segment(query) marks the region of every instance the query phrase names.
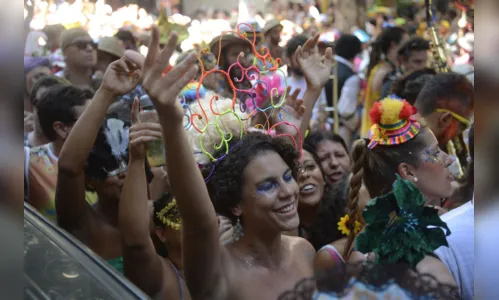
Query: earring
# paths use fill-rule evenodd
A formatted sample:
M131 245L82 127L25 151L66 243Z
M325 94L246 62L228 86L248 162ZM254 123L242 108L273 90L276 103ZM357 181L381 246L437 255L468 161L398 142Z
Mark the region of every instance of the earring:
M414 182L418 182L418 178L416 177L414 177Z
M240 222L240 217L238 217L237 220L236 224L233 229L233 239L234 241L238 241L244 234L242 226Z

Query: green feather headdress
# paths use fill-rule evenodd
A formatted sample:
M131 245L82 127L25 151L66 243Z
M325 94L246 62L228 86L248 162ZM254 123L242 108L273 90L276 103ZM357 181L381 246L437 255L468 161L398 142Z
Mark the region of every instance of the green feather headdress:
M448 246L446 236L450 235L450 231L446 223L441 220L436 209L425 205L426 199L413 183L403 179L398 174L391 193L372 199L368 204L362 214L366 224L365 231L359 234L355 241L355 249L363 253L375 252L376 256L376 262L399 263L404 262L414 267L427 255L432 253L441 246Z

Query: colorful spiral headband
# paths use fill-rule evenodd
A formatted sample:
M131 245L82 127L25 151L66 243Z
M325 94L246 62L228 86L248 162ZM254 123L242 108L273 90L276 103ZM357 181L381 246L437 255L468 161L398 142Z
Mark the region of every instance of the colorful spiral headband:
M368 149L372 149L378 145L388 145L386 146L402 144L415 137L420 132L421 126L419 122L413 117L417 112L416 108L409 104L407 101L392 95L374 104L374 105L370 112L370 118L373 123L368 134L371 141L368 145Z
M248 39L248 30L241 30L242 26L249 27L254 34L254 30L249 24L239 24L234 32L224 32L215 43L219 44L216 65L209 63L202 59L210 50L201 48L198 54L198 61L201 71L201 75L198 82L191 83L183 92L184 99L188 93L198 101L192 105L184 105L185 121L184 127L191 132L191 137L196 139L193 145L195 154L203 154L214 166L230 152L229 143L235 135L240 139L248 130L248 124L252 116L257 113L263 113L267 121L263 124L252 124L256 128L261 129L267 134L272 134L277 126L293 126L301 137L301 133L291 122L291 114L285 109L286 87L285 77L282 73L284 87L277 85L277 78L271 77L265 78L265 76L278 76L281 59L272 59L268 47L257 48L255 37ZM230 35L246 42L251 52L248 56L252 56L252 64L248 67L240 62L241 57L225 71L216 66L220 65L222 42L225 35ZM225 104L227 98L223 99L218 94L211 92L202 93L202 85L206 77L211 75L221 76L226 79L232 92L231 104L228 108ZM297 149L301 152L301 145L290 134L282 134L291 139ZM236 84L243 81L251 83L251 88L237 88ZM231 78L231 69L239 69L241 78ZM262 107L262 95L268 96L270 102L267 107ZM213 151L224 149L222 157L213 157ZM273 125L269 120L275 111L279 112L273 120ZM249 111L247 106L251 106L253 110ZM185 99L184 104L189 101ZM210 176L204 180L209 180Z

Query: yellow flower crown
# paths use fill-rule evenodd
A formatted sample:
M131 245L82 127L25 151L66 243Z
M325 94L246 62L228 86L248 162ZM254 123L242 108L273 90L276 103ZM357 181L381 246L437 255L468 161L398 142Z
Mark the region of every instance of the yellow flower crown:
M182 225L182 221L180 217L178 215L178 210L175 198L160 211L161 212L156 213L157 216L160 221L165 225L170 227L175 230L180 230L180 229Z
M348 221L349 223L350 218L348 214L344 215L346 216L340 218L340 220L337 224L338 226L338 230L342 232L342 234L346 235L346 236L350 235L351 231L350 230L347 226ZM361 223L357 221L355 221L355 224L354 233L357 234L360 232L361 228Z

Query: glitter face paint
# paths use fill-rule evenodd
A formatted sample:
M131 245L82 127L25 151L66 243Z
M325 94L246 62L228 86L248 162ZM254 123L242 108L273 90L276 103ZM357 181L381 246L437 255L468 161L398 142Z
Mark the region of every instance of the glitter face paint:
M423 160L428 163L444 165L444 158L442 154L442 150L437 146L436 148L428 147L424 150L423 156Z

